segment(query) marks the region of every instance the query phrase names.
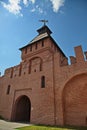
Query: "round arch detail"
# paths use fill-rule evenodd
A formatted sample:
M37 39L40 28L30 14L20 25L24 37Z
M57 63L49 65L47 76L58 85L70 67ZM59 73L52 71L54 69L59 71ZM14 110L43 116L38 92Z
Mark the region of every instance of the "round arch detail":
M83 126L87 125L87 74L79 74L81 75L77 75L75 76L67 82L65 86L64 86L62 98L63 100L63 108L64 120L64 124L67 125L85 125Z
M41 65L43 65L43 61L41 57L34 57L30 59L29 62L29 73L39 71L37 72L42 71L43 66Z

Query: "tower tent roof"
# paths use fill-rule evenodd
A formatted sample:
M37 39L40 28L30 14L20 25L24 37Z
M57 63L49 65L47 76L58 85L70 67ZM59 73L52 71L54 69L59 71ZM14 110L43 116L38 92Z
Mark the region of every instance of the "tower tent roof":
M45 25L43 26L39 29L37 31L39 34L32 40L26 45L18 50L21 50L27 47L28 46L29 46L39 41L49 37L49 39L50 37L53 42L64 56L66 57L64 53L60 48L53 38L52 38L50 34L52 33L50 29Z
M37 42L45 38L49 37L50 36L46 33L45 33L38 35L26 45L18 50L21 50L26 47L31 45L32 44Z
M25 46L19 49L21 50L26 47L36 42L45 38L49 37L52 32L51 31L45 24L44 26L43 26L39 29L37 31L39 34L32 40Z

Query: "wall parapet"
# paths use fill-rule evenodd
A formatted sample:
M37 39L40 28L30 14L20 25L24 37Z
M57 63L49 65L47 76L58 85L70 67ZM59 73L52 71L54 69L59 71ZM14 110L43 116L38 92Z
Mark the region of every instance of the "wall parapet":
M4 75L5 76L10 77L8 78L18 77L26 73L29 74L32 72L41 71L42 69L42 61L41 61L37 58L36 60L34 57L34 59L26 61L24 61L20 62L20 64L10 68L6 69ZM60 55L60 67L64 67L64 66L68 67L68 66L72 65L76 64L77 66L81 64L85 64L83 63L87 61L87 51L84 52L84 54L81 46L78 46L74 48L75 54L75 56L70 56L70 65L68 63L68 58ZM33 68L32 70L31 65L34 66L35 66L37 67L33 67ZM39 64L38 67L37 66L37 64ZM32 61L33 60L35 61Z
M78 46L74 48L75 56L70 56L70 65L74 64L78 63L76 64L81 64L87 60L87 51L85 52L84 53L81 46Z

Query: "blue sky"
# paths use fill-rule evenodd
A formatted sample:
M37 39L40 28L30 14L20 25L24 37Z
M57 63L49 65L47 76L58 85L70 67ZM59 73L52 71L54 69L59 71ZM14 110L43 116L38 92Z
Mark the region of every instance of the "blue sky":
M52 36L66 55L68 58L70 55L74 55L74 49L73 47L80 45L82 45L83 50L86 51L87 49L87 0L0 0L0 71L3 75L5 69L16 65L20 63L21 59L21 53L18 48L23 47L23 46L28 44L37 34L36 30L40 28L43 24L38 21L41 19L45 19L49 21L47 25L51 29L52 33L53 31Z

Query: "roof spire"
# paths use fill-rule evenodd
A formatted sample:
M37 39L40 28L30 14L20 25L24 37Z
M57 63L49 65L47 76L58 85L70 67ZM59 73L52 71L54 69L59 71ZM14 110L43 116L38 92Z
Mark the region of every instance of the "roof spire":
M38 21L44 23L44 27L48 21L49 20L47 20L43 19L45 20L40 20Z

